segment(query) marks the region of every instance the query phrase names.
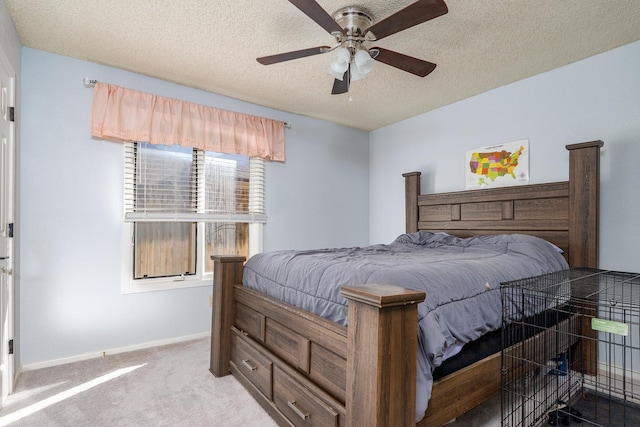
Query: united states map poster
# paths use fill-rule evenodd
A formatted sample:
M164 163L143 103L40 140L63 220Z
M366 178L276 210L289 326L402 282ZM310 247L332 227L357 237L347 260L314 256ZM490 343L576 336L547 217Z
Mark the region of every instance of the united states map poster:
M529 142L527 138L517 141L482 147L466 151L466 189L472 189L498 187L529 184Z

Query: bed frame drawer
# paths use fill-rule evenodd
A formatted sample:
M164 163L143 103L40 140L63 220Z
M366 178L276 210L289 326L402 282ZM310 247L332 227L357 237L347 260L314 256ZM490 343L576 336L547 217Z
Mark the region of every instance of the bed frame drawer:
M236 306L235 321L235 325L238 329L247 333L254 338L262 342L265 340L265 316L262 314L250 308L243 304L238 303Z
M246 338L238 330L233 329L232 337L231 358L231 363L253 384L269 399L272 400L272 389L273 363L268 357L250 345Z
M265 344L267 348L293 366L302 370L308 374L310 371L310 350L311 342L307 339L285 326L271 319L267 319L265 335Z
M325 400L320 398L319 394L314 393L309 389L303 386L299 379L295 378L288 374L282 369L276 366L274 370L274 402L277 408L296 426L333 427L338 427L342 424L337 405L335 408Z

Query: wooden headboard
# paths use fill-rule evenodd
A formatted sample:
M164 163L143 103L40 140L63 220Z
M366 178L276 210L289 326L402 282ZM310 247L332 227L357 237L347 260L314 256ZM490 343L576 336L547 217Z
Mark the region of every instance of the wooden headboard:
M565 257L571 267L598 267L599 164L600 160L600 148L604 143L600 140L565 146L570 151L569 180L561 182L494 188L435 194L420 194L420 172L404 173L406 197L406 232L411 233L419 230L442 231L461 237L490 234L517 233L535 235L551 242L563 249Z

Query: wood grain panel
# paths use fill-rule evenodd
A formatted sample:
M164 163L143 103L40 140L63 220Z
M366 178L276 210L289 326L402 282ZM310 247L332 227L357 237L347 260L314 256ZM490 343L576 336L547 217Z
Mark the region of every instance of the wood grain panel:
M421 230L427 230L431 231L438 230L446 231L454 234L451 230L459 230L478 231L481 235L480 231L485 230L499 230L503 233L521 233L524 231L549 231L553 230L560 231L568 231L568 219L563 219L549 219L542 222L529 219L521 220L515 219L510 221L494 220L490 220L480 221L476 220L464 221L466 220L448 222L420 221L419 226Z
M570 176L576 178L571 180L569 202L572 209L570 213L570 240L576 243L571 245L569 256L570 262L573 267L583 267L598 268L599 205L599 191L600 177L599 172L600 152L603 142L599 140L585 143L569 145L567 149L571 151L570 160Z
M231 330L235 316L234 291L234 283L242 283L244 257L230 256L212 256L215 265L212 292L212 299L214 306L212 310L212 331L210 357L210 371L217 377L229 375L231 352Z
M423 221L447 221L452 220L453 215L452 213L453 209L451 205L435 205L433 206L421 206L419 209L419 218Z
M323 347L346 359L347 328L309 312L303 310L284 303L253 290L239 286L235 286L235 300L239 303L252 307L256 311L277 322L282 325L295 325L296 333L309 340L316 342Z
M493 202L471 203L461 205L461 221L483 221L487 220L500 221L502 220L502 202L500 201Z
M569 201L568 196L564 198L547 198L524 200L518 200L514 201L514 211L516 219L525 220L545 220L552 217L557 218L568 219L569 211Z
M267 348L294 366L303 370L304 372L309 373L309 369L310 363L309 359L310 353L310 341L288 328L276 322L271 319L267 318L266 325L265 340L265 344Z
M417 426L424 427L441 426L456 417L466 412L484 401L500 390L501 380L500 372L501 364L501 356L499 352L474 364L455 372L440 380L434 382L432 394L425 417Z
M243 304L236 304L236 310L235 325L238 329L247 333L259 341L264 342L265 338L266 317L260 313L259 313Z
M249 344L239 331L234 329L232 336L231 359L231 363L235 365L235 368L241 372L266 396L270 399L272 398L272 386L273 364L267 355L257 349Z
M460 221L462 216L461 209L461 205L459 204L454 204L450 206L451 208L451 220L454 221Z
M317 344L312 342L311 345L311 360L310 373L309 377L343 404L345 401L346 377L346 368L347 364L346 359L342 358L330 351Z
M501 203L502 213L502 220L510 220L514 219L514 203L513 199L508 201L504 201Z
M420 180L421 172L411 172L403 174L405 180L405 201L406 211L405 209L406 217L406 233L412 233L418 231L417 225L418 221L417 215L418 209L417 204L418 200L418 196L420 193Z
M290 376L283 370L276 366L274 373L274 402L278 408L294 425L299 426L328 427L339 427L340 418L337 409L328 404L317 395L307 388L302 386L298 378Z
M450 204L480 203L487 201L518 200L527 199L544 198L569 197L569 182L557 182L555 183L536 184L525 186L520 186L496 188L490 189L431 194L423 194L418 197L418 206Z

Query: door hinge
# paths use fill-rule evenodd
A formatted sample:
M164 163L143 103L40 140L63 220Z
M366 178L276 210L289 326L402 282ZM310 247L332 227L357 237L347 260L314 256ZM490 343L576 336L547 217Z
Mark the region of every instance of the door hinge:
M15 108L13 107L8 107L9 119L10 122L15 122Z
M10 339L8 343L8 354L12 355L13 353L14 355L14 340L12 339Z
M12 238L14 237L14 223L11 223L7 224L7 237Z

